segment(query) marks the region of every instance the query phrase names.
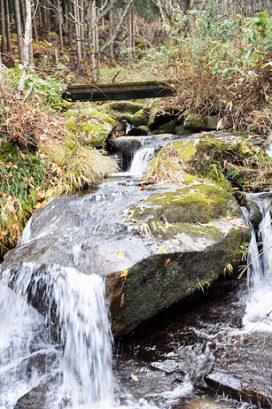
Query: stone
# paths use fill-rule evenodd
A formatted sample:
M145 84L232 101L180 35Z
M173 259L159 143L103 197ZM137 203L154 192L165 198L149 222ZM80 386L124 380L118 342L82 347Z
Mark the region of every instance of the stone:
M85 195L63 196L51 202L36 212L32 218L28 240L15 249L6 254L2 269L8 268L17 273L23 262L35 263L37 274L42 271L50 274L51 265L60 265L65 275L65 268L72 267L87 274L96 273L105 276L112 317L112 328L115 335L121 335L130 332L140 324L177 302L212 284L219 276L223 275L226 265L232 264L233 268L241 263L244 244L249 241L250 233L237 202L230 193L215 185L192 179L183 185L141 185L141 183L120 180L117 184L109 181ZM38 308L43 309L40 301Z
M117 102L113 102L109 104L109 106L112 110L117 111L123 113L127 113L134 114L139 111L143 109L143 106L132 102L124 101Z
M132 117L132 122L136 128L137 127L142 126L142 125L147 126L149 122L150 110L148 109L141 109L141 110L135 113Z
M218 116L213 116L203 117L200 115L193 114L189 114L185 119L184 124L184 128L193 132L206 131L212 131L217 129L218 120Z
M116 124L116 120L111 117L110 115L104 114L93 108L84 109L69 111L65 125L67 133L78 139L80 143L88 146L97 147L104 147L107 140L114 127Z

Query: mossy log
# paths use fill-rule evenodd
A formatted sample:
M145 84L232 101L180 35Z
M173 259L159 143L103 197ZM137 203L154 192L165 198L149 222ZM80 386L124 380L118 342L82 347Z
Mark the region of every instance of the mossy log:
M175 88L170 83L153 81L151 82L135 82L127 83L105 84L78 85L68 86L62 97L71 101L95 101L118 100L153 98L159 98L169 96L175 94Z

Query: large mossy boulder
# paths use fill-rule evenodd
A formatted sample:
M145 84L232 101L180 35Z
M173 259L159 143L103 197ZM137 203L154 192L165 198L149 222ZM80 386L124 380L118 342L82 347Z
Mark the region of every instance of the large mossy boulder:
M72 136L77 138L81 144L93 147L103 147L105 144L116 122L110 115L103 113L93 108L87 108L81 109L68 111L66 124L65 124L67 132L72 134Z
M250 236L248 228L245 223L239 206L231 194L215 185L202 183L197 179L182 187L173 186L171 190L163 192L150 194L146 199L132 206L127 212L128 216L124 221L134 234L145 239L150 253L148 257L144 257L130 268L110 274L107 280L108 289L111 299L111 308L114 334L127 333L144 321L166 308L196 292L210 286L219 276L231 271L241 263L242 252Z
M148 176L154 180L173 181L178 182L183 179L184 172L213 180L216 183L228 190L253 191L263 190L271 185L272 167L272 160L266 152L262 141L246 134L232 134L220 131L218 132L202 133L175 141L171 142L164 146L152 163L148 172Z
M84 195L66 196L58 198L40 209L35 213L20 246L6 254L2 269L8 268L18 274L23 263L33 266L33 274L45 273L50 274L52 266L60 266L63 275L71 267L87 274L94 273L105 276L110 304L113 331L115 335L128 333L144 321L154 316L160 311L210 285L220 276L234 270L240 264L245 244L249 239L250 234L238 204L231 194L210 182L204 182L191 175L184 175L184 183L176 184L143 185L122 180L118 183L106 182L99 188ZM35 305L39 310L44 311L42 296L39 303Z

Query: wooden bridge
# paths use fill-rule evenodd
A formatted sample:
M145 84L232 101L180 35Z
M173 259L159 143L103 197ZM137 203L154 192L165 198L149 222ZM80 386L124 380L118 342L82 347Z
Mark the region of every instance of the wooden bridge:
M173 85L167 82L148 81L150 82L138 82L124 83L104 84L76 85L68 86L63 94L63 98L72 101L96 101L119 100L154 98L160 98L175 95L175 89Z

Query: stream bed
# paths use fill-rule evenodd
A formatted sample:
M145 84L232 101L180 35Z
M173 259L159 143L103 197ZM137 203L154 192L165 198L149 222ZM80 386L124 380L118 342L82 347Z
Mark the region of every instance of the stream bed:
M133 175L139 177L154 154L155 148L149 146L137 152L130 171L116 176L88 194L70 199L70 210L75 204L79 207L74 230L56 238L58 232L72 216L72 211L60 213L52 225L52 231L48 231L42 218L33 226L27 225L17 253L27 259L21 264L20 274L14 277L12 256L8 268L3 269L0 284L0 409L188 409L198 409L272 407L272 281L270 275L272 259L271 197L254 194L251 199L256 202L262 214L262 221L257 231L251 225L252 235L249 253L249 278L247 284L245 277L239 283L229 280L230 286L235 285L236 289L230 292L221 289L217 294L213 292L207 297L193 298L173 306L139 328L131 336L116 339L113 347L103 277L93 274L79 274L75 268L64 265L59 267L55 266L38 275L39 270L33 261L29 261L24 253L25 247L43 262L43 254L54 242L59 244L48 254L57 259L69 262L72 254L73 261L83 271L87 264L106 273L110 262L108 249L116 250L112 237L121 228L116 221L116 203L120 216L128 203L133 203L134 193L144 198L146 192L138 188L140 182L133 180ZM87 236L86 249L90 249L94 240L102 249L106 237L108 244L104 266L95 264L90 255L80 259L76 244L83 235ZM55 210L53 204L44 215L52 218ZM42 239L42 247L35 247L35 235ZM41 305L45 299L47 306L46 311L41 311ZM58 201L65 204L68 198L62 198ZM217 286L225 286L224 282L219 282Z

